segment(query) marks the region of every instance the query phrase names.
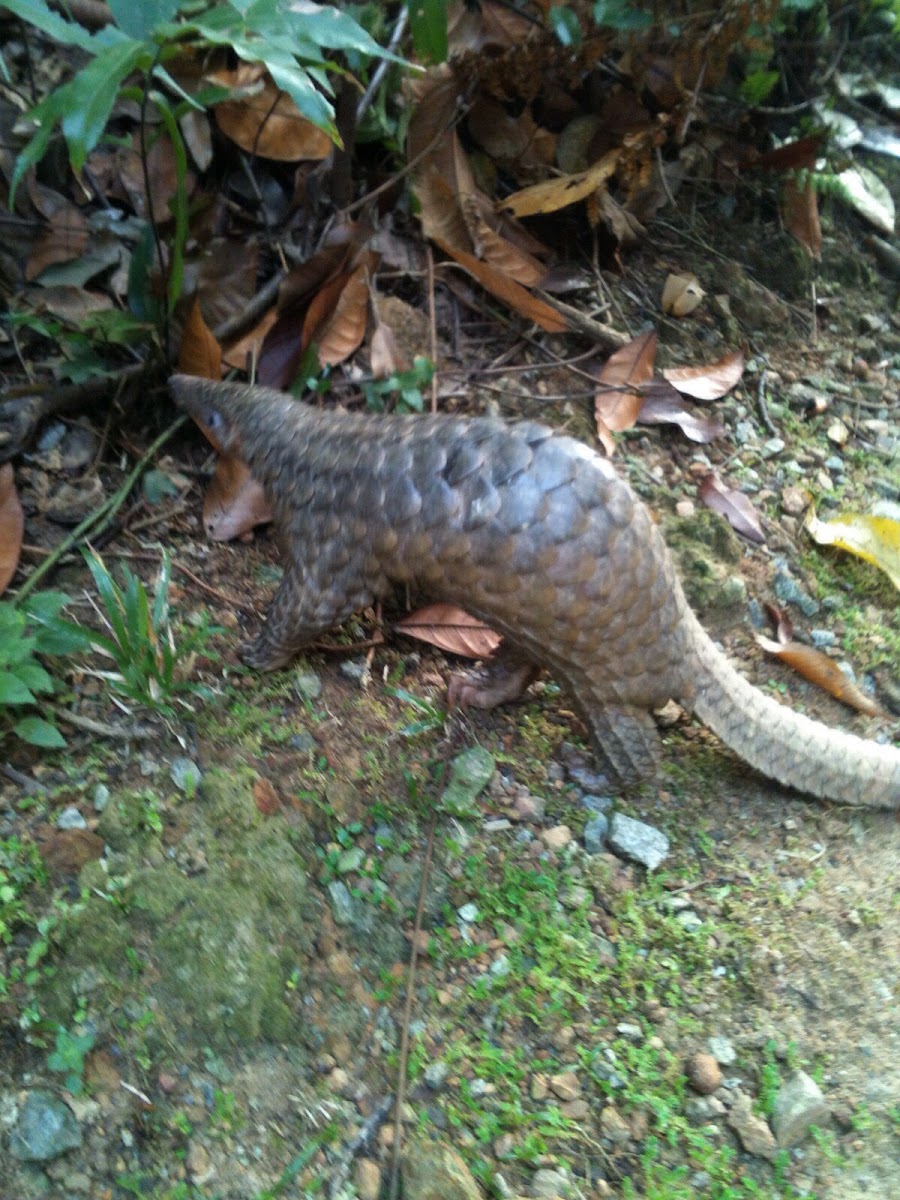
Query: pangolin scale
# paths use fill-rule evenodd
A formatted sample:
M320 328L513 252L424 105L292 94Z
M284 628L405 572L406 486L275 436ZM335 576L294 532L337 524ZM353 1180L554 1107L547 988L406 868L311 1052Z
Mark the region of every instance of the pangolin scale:
M244 655L250 664L268 670L285 664L313 639L400 584L410 583L432 598L458 604L502 633L520 662L547 666L570 693L591 731L602 764L613 782L625 788L655 771L660 743L651 712L673 698L694 711L743 760L771 779L814 796L854 805L900 806L900 750L829 728L781 705L748 683L715 646L686 602L671 556L645 506L605 459L583 444L537 423L448 416L386 416L315 410L272 390L176 376L171 383L178 405L211 429L223 447L246 460L271 503L286 559L284 574L261 633Z

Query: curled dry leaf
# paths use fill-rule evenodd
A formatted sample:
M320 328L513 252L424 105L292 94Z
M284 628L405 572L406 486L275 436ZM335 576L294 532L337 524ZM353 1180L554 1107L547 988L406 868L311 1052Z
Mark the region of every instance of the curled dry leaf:
M399 344L393 330L386 323L378 322L371 339L370 352L371 370L374 378L385 379L393 375L409 370L410 364Z
M756 543L761 544L765 542L758 514L746 494L725 486L712 472L700 484L699 493L702 500L707 507L723 516L737 533Z
M816 518L815 511L811 508L805 526L813 540L822 545L832 545L856 555L877 566L887 574L896 588L900 589L900 522L890 517L849 513L826 522Z
M595 399L595 414L601 439L605 446L609 431L621 431L633 427L644 401L643 387L652 380L658 336L654 330L648 330L611 355L600 372Z
M662 298L662 308L664 313L676 317L685 317L697 309L705 294L696 276L691 273L670 274L665 281Z
M573 174L561 176L532 185L514 193L501 202L500 208L518 217L554 212L587 198L603 186L616 170L621 156L621 148L617 147L608 152L599 160L586 170Z
M0 465L0 595L5 591L17 568L22 542L24 526L24 513L16 491L13 467L9 462Z
M481 261L470 254L454 248L447 243L434 239L441 249L454 259L488 291L508 304L526 318L550 333L563 333L568 328L566 319L552 307L531 294L523 287L495 268Z
M29 282L33 281L47 268L53 265L71 262L79 258L84 252L88 242L89 230L87 219L75 205L64 196L47 187L32 181L29 187L30 198L47 223L32 246L25 268L25 279Z
M240 63L235 69L215 72L209 76L214 82L239 92L239 98L221 102L213 109L221 131L247 153L279 161L322 160L331 153L332 143L327 134L303 117L290 97L278 88L261 64Z
M707 444L724 433L724 425L717 419L698 416L687 408L679 392L665 380L653 380L643 388L644 400L637 417L638 423L655 425L660 424L674 424L680 427L685 436L696 443Z
M715 363L697 366L689 366L665 369L662 372L663 377L681 393L699 400L715 400L723 397L739 382L743 374L745 358L743 350L737 350L727 354Z
M781 208L782 218L786 229L806 250L815 261L820 261L822 249L822 236L818 205L818 195L811 177L800 183L794 178L785 179L781 200Z
M835 662L815 648L795 641L784 642L776 641L757 635L756 640L762 649L788 664L799 674L850 707L871 716L878 715L881 711L877 703L848 678Z
M184 325L178 360L179 370L183 373L219 381L222 371L222 356L219 344L204 320L200 307L199 298L195 297Z
M246 463L236 458L220 455L217 461L216 471L204 497L203 522L208 536L215 541L229 541L242 536L258 525L270 522L274 517L261 485L252 477ZM204 432L209 439L209 433L205 428Z
M324 367L337 365L351 355L363 341L368 323L368 276L377 264L377 256L370 252L366 252L361 263L354 270L343 273L325 285L312 301L303 324L301 341L304 348L311 343L316 343L319 364Z
M449 652L476 659L491 657L502 639L494 630L455 605L440 603L427 606L409 615L394 626L398 631Z

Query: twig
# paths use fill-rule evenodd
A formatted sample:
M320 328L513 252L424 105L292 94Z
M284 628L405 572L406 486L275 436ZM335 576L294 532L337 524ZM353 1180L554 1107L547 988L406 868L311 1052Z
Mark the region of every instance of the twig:
M161 434L155 439L115 493L76 527L31 574L18 590L15 599L17 606L35 588L37 584L56 564L62 557L88 534L98 535L110 524L115 514L124 502L136 482L161 447L188 421L187 414L182 414Z
M768 381L768 372L765 370L761 370L757 386L757 405L761 421L768 432L773 436L777 436L779 432L777 428L773 423L768 412L765 393Z
M51 706L53 711L60 720L84 731L104 736L126 740L139 739L144 740L156 737L158 731L148 726L136 726L126 727L110 725L60 707Z
M388 68L389 64L387 58L382 58L374 72L368 85L356 108L356 126L360 124L366 112L370 106ZM405 31L407 20L407 8L404 4L401 8L387 48L388 52L394 53L402 38Z
M47 786L4 762L0 764L0 772L13 782L17 784L29 794L44 794L50 790Z
M394 1135L388 1200L399 1200L400 1167L402 1144L402 1124L408 1071L409 1035L415 991L419 941L420 937L437 821L437 813L431 819L422 870L419 895L415 920L407 979L407 992L402 1025L395 1104ZM445 758L436 791L440 792L448 765L449 753Z

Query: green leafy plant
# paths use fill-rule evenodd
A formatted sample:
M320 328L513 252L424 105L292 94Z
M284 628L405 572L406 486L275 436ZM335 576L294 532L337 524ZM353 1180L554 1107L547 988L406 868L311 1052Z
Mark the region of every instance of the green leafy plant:
M19 838L12 837L0 840L0 945L8 945L18 929L32 922L25 900L26 893L32 886L46 884L47 874L35 845L23 843ZM0 970L0 998L8 993L8 982L4 973Z
M10 731L29 744L49 748L60 748L66 744L56 727L48 698L61 686L39 659L67 655L87 648L89 641L86 632L61 617L61 611L69 601L68 596L57 592L40 592L33 594L21 608L7 601L0 601L0 734Z
M122 568L124 587L118 584L96 552L85 552L85 558L98 590L101 606L100 614L109 630L108 634L91 633L91 642L114 660L117 671L106 676L116 689L133 700L170 716L173 702L187 694L205 694L204 687L185 678L190 657L204 649L209 638L217 631L204 617L194 630L176 644L170 623L169 591L171 564L168 554L163 555L152 604L143 582L126 567Z
M242 61L265 64L275 84L289 95L301 113L339 143L329 73L346 71L325 55L329 50L367 60L381 56L401 61L380 48L371 36L348 14L330 5L293 5L284 0L239 0L205 3L171 0L136 3L132 0L108 0L114 22L94 33L54 12L44 0L10 0L4 7L63 45L76 48L89 56L87 65L30 110L36 131L18 158L12 180L11 201L24 174L46 155L57 127L61 128L73 169L80 170L103 137L114 106L118 99L129 99L159 118L157 127L142 119L142 147L145 161L152 137L167 135L173 146L177 187L171 204L175 227L167 269L166 301L162 314L156 313L147 280L154 255L162 265L163 257L152 218L133 253L129 284L130 307L139 318L169 317L182 291L188 223L187 152L179 123L191 110L202 110L231 96L228 88L203 84L189 96L165 66L181 54L228 48Z
M411 412L422 412L424 407L423 389L429 386L434 373L434 365L429 359L417 356L410 371L397 372L384 379L366 381L362 385L368 408L376 412L384 412L391 397L396 397L393 406L393 410L400 413Z
M95 1039L92 1033L74 1034L61 1026L57 1030L54 1051L48 1056L47 1065L50 1070L65 1074L64 1086L73 1095L79 1095L83 1089L84 1062L87 1055L94 1046Z

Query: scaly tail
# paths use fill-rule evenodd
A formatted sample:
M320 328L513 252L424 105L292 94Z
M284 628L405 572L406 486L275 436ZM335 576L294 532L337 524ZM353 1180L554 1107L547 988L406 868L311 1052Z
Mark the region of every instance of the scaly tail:
M740 757L764 775L794 789L822 798L853 805L887 808L900 808L900 750L890 745L884 745L830 728L801 715L765 695L738 673L711 640L693 614L686 612L684 618L692 624L699 669L695 709L699 717Z

